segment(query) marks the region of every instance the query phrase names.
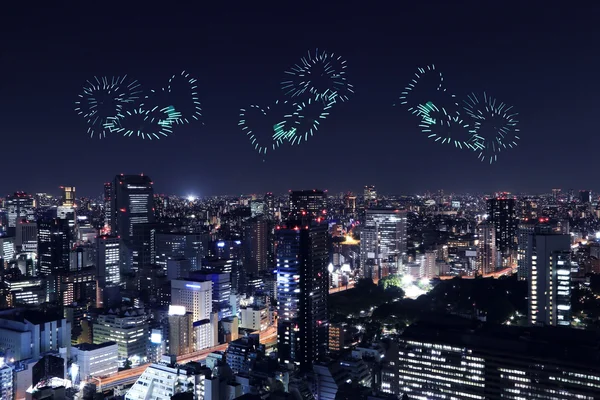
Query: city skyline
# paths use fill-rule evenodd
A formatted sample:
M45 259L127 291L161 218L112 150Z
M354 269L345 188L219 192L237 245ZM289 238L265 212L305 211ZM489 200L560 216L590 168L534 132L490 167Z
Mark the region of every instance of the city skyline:
M593 134L594 94L600 89L593 77L600 63L588 50L599 42L600 34L592 28L595 4L579 11L554 2L518 4L518 8L469 2L461 6L435 1L405 5L396 13L362 8L362 3L348 2L342 7L326 5L245 6L232 10L212 5L167 11L127 4L109 15L83 6L25 10L14 4L7 9L6 38L0 57L2 68L0 114L5 152L5 166L27 163L18 174L6 176L0 184L0 193L50 191L67 181L85 193L94 194L97 181L103 181L115 171L126 173L144 172L160 183L166 193L196 192L200 195L241 192L282 192L290 188L327 187L332 193L351 186L351 181L370 182L384 192L413 193L431 188L452 186L454 191L488 191L500 187L513 192L548 190L552 187L586 187L591 177L585 171L585 161L593 158L598 139ZM518 147L502 153L494 166L479 162L474 155L431 142L419 130L413 118L393 105L418 66L434 64L444 70L445 81L460 95L485 91L518 109L522 136ZM171 75L184 69L197 77L204 124L181 126L169 137L153 142L115 136L105 140L89 139L85 122L74 113L74 100L87 80L94 76L132 76L148 88L162 87ZM308 51L316 48L342 55L348 62L347 74L356 91L350 100L339 104L310 141L275 152L263 162L238 127L239 109L251 104L266 105L282 96L283 73ZM562 154L576 154L582 167L577 175L562 166Z

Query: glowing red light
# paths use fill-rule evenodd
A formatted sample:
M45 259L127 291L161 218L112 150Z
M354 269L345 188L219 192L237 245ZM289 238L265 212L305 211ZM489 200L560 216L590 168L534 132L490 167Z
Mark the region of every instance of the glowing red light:
M120 211L122 212L126 212L126 209L125 208L121 208Z

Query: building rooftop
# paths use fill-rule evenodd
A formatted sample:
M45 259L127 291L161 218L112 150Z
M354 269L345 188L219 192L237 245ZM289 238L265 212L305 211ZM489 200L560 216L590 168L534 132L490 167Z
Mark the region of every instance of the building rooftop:
M597 369L600 362L600 335L594 332L562 327L525 327L488 324L457 318L441 318L436 321L430 320L422 320L408 327L402 334L402 338L421 342L432 342L449 344L467 348L528 357L537 359L554 360L563 364L587 365Z
M76 345L72 346L76 348L80 351L91 351L111 346L115 345L118 343L111 341L107 342L101 343L100 344L96 344L84 343Z

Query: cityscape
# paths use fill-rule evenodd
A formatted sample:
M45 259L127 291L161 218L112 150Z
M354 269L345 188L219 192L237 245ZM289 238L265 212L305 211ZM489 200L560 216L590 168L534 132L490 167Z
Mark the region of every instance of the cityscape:
M594 177L600 137L596 132L600 61L594 50L600 45L600 4L543 0L493 2L432 0L370 3L350 0L309 2L121 2L115 7L83 2L3 3L0 54L0 335L0 400L600 400L600 190Z
M145 174L118 175L103 185L103 195L95 198L81 197L74 186L61 186L57 194L16 192L3 198L0 214L0 258L3 267L0 288L1 399L178 399L288 398L301 399L501 399L595 399L600 389L599 349L600 249L600 200L591 190L553 190L540 196L508 193L470 194L435 192L399 196L380 193L370 184L361 193L333 193L318 189L222 197L170 196L159 193L160 183Z

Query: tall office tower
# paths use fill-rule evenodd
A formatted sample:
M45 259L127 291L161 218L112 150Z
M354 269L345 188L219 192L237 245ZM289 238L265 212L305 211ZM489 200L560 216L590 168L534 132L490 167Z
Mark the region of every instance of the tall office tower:
M243 245L241 241L218 241L210 243L208 247L208 260L204 261L203 269L208 269L214 272L227 273L231 273L232 287L233 291L237 293L244 287L246 274L243 259Z
M123 243L128 248L131 259L131 264L129 264L128 259L124 264L125 270L139 271L140 269L156 264L156 236L160 229L160 225L155 223L141 223L132 225L132 234L129 240Z
M289 202L290 212L289 219L294 221L301 220L312 220L318 217L323 217L327 212L327 197L325 192L320 190L302 190L300 191L291 191L289 197Z
M361 234L360 254L364 277L381 278L387 275L386 271L396 268L402 256L407 251L407 220L406 211L402 210L388 209L367 209L365 221Z
M25 220L19 220L16 226L15 244L17 248L17 251L25 253L37 253L37 243L38 237L37 222L28 222Z
M503 258L502 266L510 266L512 259L516 259L517 243L517 229L516 202L514 198L509 198L507 193L501 193L498 197L487 200L487 209L489 221L494 225L496 233L496 246L501 253Z
M579 197L580 203L584 204L588 204L592 202L592 191L590 190L580 190L579 195Z
M209 319L212 312L212 302L213 296L212 281L180 280L171 280L171 304L174 306L183 306L186 312L191 312L193 322L195 322Z
M67 220L56 218L44 218L37 221L38 237L38 271L45 276L59 271L66 272L70 271L70 252L72 239L71 235L71 231Z
M8 228L15 228L18 221L24 219L30 222L35 220L35 201L33 197L24 192L16 192L12 195L8 195L6 199L6 206L8 213Z
M62 194L62 206L74 208L72 207L75 207L75 187L69 187L61 186Z
M313 363L326 353L328 343L328 331L329 327L327 303L329 282L327 266L329 262L327 242L328 236L327 224L314 222L309 226L289 221L286 226L278 227L276 243L278 317L278 357L280 363L294 363L305 371L311 370Z
M104 194L103 198L104 202L104 222L103 233L109 234L111 233L112 213L113 215L112 208L112 198L113 194L112 187L112 183L109 182L104 184Z
M134 225L152 223L154 222L154 198L153 183L149 177L144 175L117 175L113 181L112 186L110 202L111 222L111 233L122 237L126 243L130 242L133 236L133 229Z
M370 185L364 187L364 195L363 193L364 199L365 207L370 208L368 207L373 207L377 205L377 193L375 187L376 186Z
M242 242L244 247L245 271L250 274L257 274L267 268L268 246L268 229L267 220L260 217L258 218L252 218L245 223L244 230L244 238Z
M96 260L98 284L98 289L105 289L106 287L119 286L121 282L120 264L121 246L121 241L119 237L113 236L103 235L96 238Z
M188 312L181 314L170 312L168 316L169 334L169 354L171 355L180 356L194 351L193 328L192 313Z
M570 298L571 263L570 254L570 235L539 233L535 232L529 235L526 255L528 275L528 312L530 325L571 325L570 312L571 307Z
M479 275L486 275L494 272L499 264L498 255L498 251L496 246L495 233L495 227L488 221L484 221L477 226L478 237L477 258L477 270Z
M275 202L273 193L269 192L265 194L264 199L264 214L268 220L273 221L275 218Z
M202 260L206 255L208 244L208 234L184 233L156 233L155 239L156 257L155 262L166 270L168 261L185 259L189 261L190 265L190 270L199 270L202 264Z

